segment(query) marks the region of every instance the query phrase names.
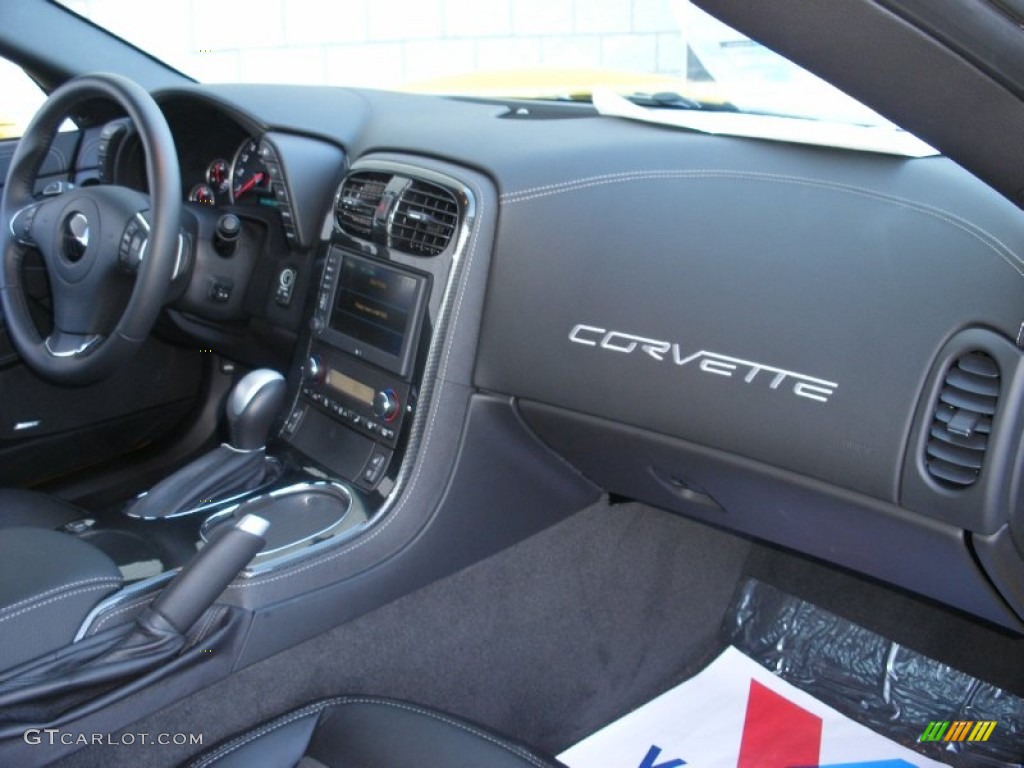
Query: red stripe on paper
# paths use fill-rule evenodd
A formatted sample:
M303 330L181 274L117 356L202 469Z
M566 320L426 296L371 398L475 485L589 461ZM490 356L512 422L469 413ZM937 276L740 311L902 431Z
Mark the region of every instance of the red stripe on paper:
M819 764L822 728L822 719L802 708L758 682L751 680L739 757L737 768L791 768L795 766L814 766Z

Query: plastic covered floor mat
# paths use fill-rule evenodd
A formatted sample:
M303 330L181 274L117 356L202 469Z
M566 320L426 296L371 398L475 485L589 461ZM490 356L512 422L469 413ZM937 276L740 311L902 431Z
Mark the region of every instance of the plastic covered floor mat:
M572 768L921 768L946 765L975 768L1020 766L1024 757L1024 701L997 688L891 642L870 631L762 583L751 580L743 585L723 628L732 644L699 674L566 750L559 758Z

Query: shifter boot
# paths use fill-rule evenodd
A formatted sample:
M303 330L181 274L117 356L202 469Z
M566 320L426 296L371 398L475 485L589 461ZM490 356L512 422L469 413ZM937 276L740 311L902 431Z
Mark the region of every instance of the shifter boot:
M222 445L179 470L153 487L149 492L135 499L125 510L125 515L140 519L164 519L178 516L204 504L257 487L264 479L266 462L264 449L240 451L227 445Z

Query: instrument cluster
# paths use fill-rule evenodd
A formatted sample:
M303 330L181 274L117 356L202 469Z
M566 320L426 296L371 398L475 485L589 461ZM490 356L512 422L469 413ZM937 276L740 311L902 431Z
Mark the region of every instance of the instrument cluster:
M188 194L188 200L195 203L211 206L230 204L260 203L274 200L270 174L262 158L258 140L248 136L237 148L230 161L222 157L212 159L206 166L202 180L193 184Z

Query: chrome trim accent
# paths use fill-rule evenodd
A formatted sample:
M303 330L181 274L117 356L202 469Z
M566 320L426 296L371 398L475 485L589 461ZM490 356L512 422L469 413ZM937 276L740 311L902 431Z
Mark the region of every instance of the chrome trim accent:
M151 231L151 226L142 214L142 212L136 212L133 217L146 232L146 236L139 250L139 263L143 262L148 246L149 234ZM178 238L178 245L174 269L171 276L172 281L176 279L180 276L183 262L184 252L184 235L179 231L177 236Z
M166 571L123 588L100 602L85 616L72 642L77 642L85 638L92 624L103 613L135 598L156 590L172 579L180 570L180 568Z
M44 341L44 345L50 355L59 358L69 358L82 355L103 339L102 335L92 335L76 348L72 350L59 352L55 351L51 346L50 341L52 336L48 336Z
M299 493L328 490L336 492L347 506L344 512L331 524L300 539L288 543L276 548L259 552L254 559L293 549L305 543L316 539L342 524L348 517L353 508L354 502L353 496L346 485L333 481L305 481L248 499L216 513L205 520L200 527L200 538L205 543L209 543L208 534L220 523L231 516L240 508L244 506ZM249 517L256 517L256 513L248 513L242 521ZM248 570L242 572L242 577L247 577Z
M66 218L63 225L65 238L69 237L81 247L83 253L88 249L90 230L90 224L88 218L81 211L76 211Z
M37 419L33 420L18 422L16 423L13 428L14 431L22 431L35 428L41 425L42 421Z
M9 221L9 230L13 238L19 243L23 245L32 245L31 241L22 240L15 230L15 223L20 215L39 208L40 204L29 204L20 209L13 214Z
M267 456L265 459L266 463L274 466L276 471L271 479L254 488L241 491L210 503L204 503L178 512L172 515L157 517L141 517L128 513L127 508L121 512L127 517L138 520L171 520L221 508L226 504L239 501L248 497L260 494L280 479L283 469L280 461L274 457ZM220 445L238 453L247 453L266 450L262 448L249 451L243 451L233 448L225 443ZM148 495L149 491L143 491L133 498L138 499Z

